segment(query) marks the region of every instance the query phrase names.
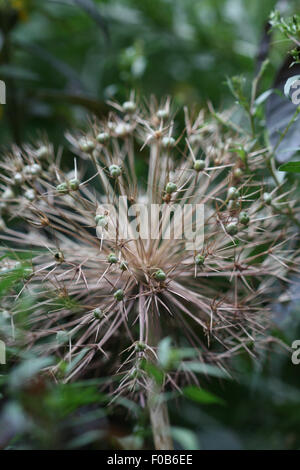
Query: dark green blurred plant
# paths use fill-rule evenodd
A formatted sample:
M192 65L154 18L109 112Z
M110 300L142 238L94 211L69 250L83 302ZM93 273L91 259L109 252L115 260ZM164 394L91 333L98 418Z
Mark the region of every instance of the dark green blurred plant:
M46 0L6 0L0 6L0 77L7 83L7 105L3 108L4 120L0 136L2 143L12 140L19 142L36 133L36 129L47 130L52 139L60 138L65 129L83 119L88 111L100 115L106 112L105 100L114 96L124 101L133 87L145 95L155 92L159 96L170 94L181 104L203 103L210 98L215 105L228 96L223 77L243 73L249 77L253 70L253 58L256 53L261 31L275 0L268 0L262 3L258 0L244 5L238 0L171 0L147 0L142 2L134 0Z

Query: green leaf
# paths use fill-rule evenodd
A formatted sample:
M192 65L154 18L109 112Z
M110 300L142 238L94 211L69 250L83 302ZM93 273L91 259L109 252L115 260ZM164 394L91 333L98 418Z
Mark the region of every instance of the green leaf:
M141 366L146 373L155 380L157 384L162 385L164 378L164 374L162 370L153 364L145 360L143 360Z
M181 446L184 450L200 450L198 440L196 434L192 431L186 428L176 427L172 426L171 431L171 432L173 439L177 441Z
M210 365L195 361L190 361L192 362L183 362L181 366L184 370L192 371L193 372L221 378L229 378L229 377L226 373L216 366Z
M10 389L14 390L23 386L31 379L36 375L43 369L53 364L53 359L49 357L42 357L40 358L32 358L25 361L16 367L12 372L9 381Z
M283 164L277 169L280 171L290 172L295 173L300 173L300 162L290 162Z
M160 365L164 368L168 368L168 367L170 363L171 351L171 337L167 337L160 341L158 348L158 357Z
M201 388L194 386L188 386L183 389L183 393L185 397L190 399L196 402L204 404L220 404L224 405L225 403L223 400L210 392Z
M73 3L77 5L89 15L96 23L100 28L105 36L106 40L109 40L109 33L108 26L106 21L100 13L99 10L98 6L96 6L92 0L71 0Z

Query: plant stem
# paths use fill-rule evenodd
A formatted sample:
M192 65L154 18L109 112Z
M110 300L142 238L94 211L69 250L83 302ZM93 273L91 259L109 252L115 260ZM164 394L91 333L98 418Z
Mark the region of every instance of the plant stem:
M148 401L148 405L155 449L158 450L173 450L173 444L171 436L169 418L167 406L165 402L161 400L161 387L156 383L154 379L149 379Z
M166 402L162 400L162 387L155 379L151 377L148 383L148 407L149 411L154 443L156 450L173 450L173 442L172 442L170 426L168 410ZM160 335L158 329L159 325L155 324L155 314L149 318L148 343L152 347L156 348L160 339Z

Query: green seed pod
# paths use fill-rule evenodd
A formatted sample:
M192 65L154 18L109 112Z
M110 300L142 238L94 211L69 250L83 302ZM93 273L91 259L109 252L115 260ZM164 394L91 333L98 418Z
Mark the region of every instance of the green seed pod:
M228 199L230 199L235 200L239 198L240 194L236 187L230 187L228 190L228 197L227 195Z
M12 189L11 188L7 188L2 194L1 198L6 200L14 198L14 193Z
M120 264L120 267L121 271L126 271L128 268L128 263L126 261L122 261Z
M114 294L114 298L118 301L122 301L124 299L124 295L125 295L123 290L121 289L117 290Z
M115 129L116 125L116 123L112 121L109 121L107 124L108 129L112 131Z
M159 109L157 112L157 117L161 119L165 119L169 117L169 113L167 109Z
M124 112L130 113L134 113L136 110L136 104L132 101L127 101L123 103L122 107Z
M167 277L165 273L162 269L160 269L155 272L154 276L157 281L161 282L165 281Z
M99 143L103 144L107 142L109 140L110 136L107 132L102 132L98 134L96 138Z
M146 347L145 343L144 343L140 341L136 343L135 346L135 351L140 352L144 351L146 348Z
M24 181L24 177L23 174L18 172L14 174L13 179L15 184L20 184Z
M69 191L68 184L65 182L63 182L56 186L56 190L60 193L63 194L67 194Z
M197 172L204 170L205 168L205 161L203 160L196 160L194 163L194 170L199 171Z
M239 168L235 168L233 172L235 178L240 179L242 178L240 177L242 177L244 173L242 169L238 167Z
M41 173L42 169L40 165L38 164L34 164L29 167L29 173L32 175L39 175Z
M165 148L174 147L175 145L175 139L172 137L165 136L164 138L163 136L162 142L162 146Z
M248 225L248 224L250 220L250 218L248 214L246 214L248 213L244 211L239 214L239 222L244 225Z
M169 182L168 182L165 189L168 194L170 194L177 191L177 185L175 183Z
M125 137L130 133L132 129L130 125L130 124L125 123L121 123L117 125L116 126L114 130L114 131L117 136L117 137L121 137L121 138Z
M195 264L198 265L203 265L205 260L205 257L202 255L199 254L195 256Z
M65 262L64 261L64 256L62 252L61 251L57 251L54 255L55 260L59 263Z
M264 201L266 205L271 205L272 201L272 197L270 193L264 193L263 196Z
M109 167L109 169L110 175L114 178L116 178L120 176L121 174L121 170L120 166L114 164Z
M46 159L49 155L50 152L49 149L45 144L38 149L36 150L35 154L37 159Z
M226 230L228 234L232 235L232 236L237 234L238 232L238 227L236 223L234 222L229 223L226 227Z
M25 191L24 196L27 200L32 201L35 199L36 195L34 190L33 189L29 189Z
M98 320L102 319L104 316L103 312L102 311L98 306L93 312L94 318Z
M74 178L70 180L68 184L69 188L74 191L78 190L80 185L80 181L76 178Z
M94 150L95 146L94 142L90 139L86 138L81 138L79 142L79 146L80 150L84 152L85 153L90 153Z
M106 216L104 215L96 215L95 218L96 225L103 228L107 227L108 223L108 220Z
M117 257L114 253L110 253L107 258L108 262L111 264L116 264L118 262L118 258Z

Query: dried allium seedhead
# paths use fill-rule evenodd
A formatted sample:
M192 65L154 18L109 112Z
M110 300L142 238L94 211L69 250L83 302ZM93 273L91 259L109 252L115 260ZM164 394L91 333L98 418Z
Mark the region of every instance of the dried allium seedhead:
M152 101L147 111L131 101L123 104L103 122L91 124L87 134L67 135L76 156L74 172L66 173L60 165L61 154L55 157L52 145L41 143L36 147L13 148L2 164L1 201L3 240L22 249L32 250L32 268L23 288L30 291L36 300L29 316L25 341L43 354L56 352L61 361L52 371L59 374L63 364L75 358L75 366L67 372L67 380L93 369L101 368L101 374L119 373L124 375L117 391L132 391L142 397L148 382L142 360L155 361L159 339L170 335L176 345L192 344L199 360L219 365L242 349L252 352L268 324L267 303L280 280L286 281L287 271L295 269L295 254L289 249L293 232L286 215L286 195L281 196L277 188L264 188L262 177L265 149L253 149L253 142L224 130L212 119L206 121L202 111L193 122L185 110L186 127L184 131L174 124L169 100L160 107ZM199 249L187 250L185 238L176 238L181 229L182 218L177 215L188 205L204 204L204 220L200 227L195 227L194 209L187 211L187 224L196 232L204 227L204 242ZM119 196L127 198L129 209L138 204L149 209L153 203L161 205L161 213L155 226L143 215L132 228L132 217L123 210L116 219L112 213L119 208ZM248 155L247 163L234 151L242 147ZM4 228L13 217L17 222L16 229ZM148 178L144 180L141 167L148 162ZM175 376L178 382L188 379L186 371ZM129 227L129 236L123 239L121 235L123 227ZM166 383L174 384L171 370L167 377ZM141 237L153 228L155 236ZM110 230L116 236L106 239Z

